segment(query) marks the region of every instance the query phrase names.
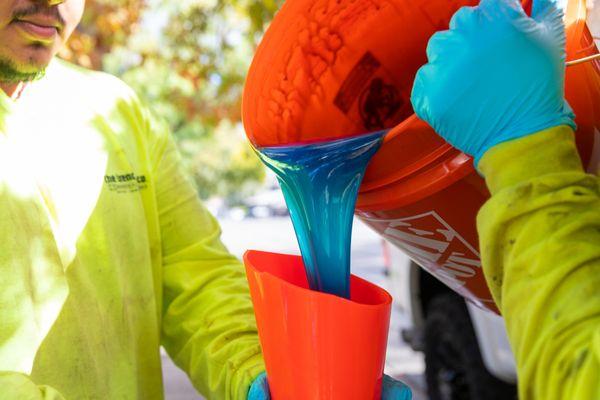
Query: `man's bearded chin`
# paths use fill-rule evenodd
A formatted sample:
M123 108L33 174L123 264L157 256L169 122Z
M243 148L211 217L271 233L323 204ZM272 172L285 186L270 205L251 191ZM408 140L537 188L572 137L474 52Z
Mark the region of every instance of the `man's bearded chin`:
M20 68L16 63L9 59L4 57L0 56L0 82L5 83L9 83L28 82L33 81L39 79L44 76L45 72L45 67L38 70L31 70L31 68Z

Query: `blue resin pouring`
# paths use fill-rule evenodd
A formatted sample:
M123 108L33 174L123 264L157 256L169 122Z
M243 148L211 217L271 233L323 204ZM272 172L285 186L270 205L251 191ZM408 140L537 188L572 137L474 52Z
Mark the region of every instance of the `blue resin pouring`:
M313 143L259 148L257 151L261 159L278 177L291 217L305 266L308 279L311 289L350 299L350 257L351 237L354 211L359 188L369 161L379 148L387 130L353 137Z

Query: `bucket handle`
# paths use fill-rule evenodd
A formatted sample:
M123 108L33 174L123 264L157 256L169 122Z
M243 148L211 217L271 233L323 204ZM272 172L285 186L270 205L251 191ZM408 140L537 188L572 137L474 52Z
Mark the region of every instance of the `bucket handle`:
M565 17L565 23L568 33L567 49L571 48L570 44L577 45L573 40L579 40L583 34L585 27L587 16L587 4L586 0L569 0L566 8ZM566 62L566 66L569 67L600 59L600 52L597 51L596 54L590 55L572 60ZM530 13L534 0L523 0L523 6L526 12ZM570 37L574 38L569 40Z
M566 62L566 66L569 67L588 62L600 59L600 52L593 55Z
M567 50L574 46L576 46L583 34L586 27L587 11L587 0L569 0L566 11L565 18L565 23L568 33ZM566 66L569 67L600 59L600 54L596 48L595 54L590 55L572 60L566 62Z

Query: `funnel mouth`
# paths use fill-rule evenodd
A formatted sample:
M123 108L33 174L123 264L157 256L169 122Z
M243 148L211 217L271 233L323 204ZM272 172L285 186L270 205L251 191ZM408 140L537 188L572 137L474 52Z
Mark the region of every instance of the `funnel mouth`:
M251 267L254 273L265 279L277 280L279 285L301 297L312 297L324 299L347 306L369 309L391 306L392 297L388 292L365 280L353 275L351 279L351 298L347 299L330 294L317 292L310 289L307 277L303 267L303 262L301 256L286 255L252 250L248 250L243 257L245 264Z

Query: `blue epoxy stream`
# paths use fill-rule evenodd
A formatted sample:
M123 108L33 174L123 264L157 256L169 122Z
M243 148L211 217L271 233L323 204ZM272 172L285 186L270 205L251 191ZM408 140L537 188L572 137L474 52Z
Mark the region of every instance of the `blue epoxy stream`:
M258 149L258 154L265 164L277 174L289 210L301 251L311 289L336 295L346 298L350 298L350 249L353 217L358 191L368 163L380 146L386 131L336 140L299 145L268 147Z

